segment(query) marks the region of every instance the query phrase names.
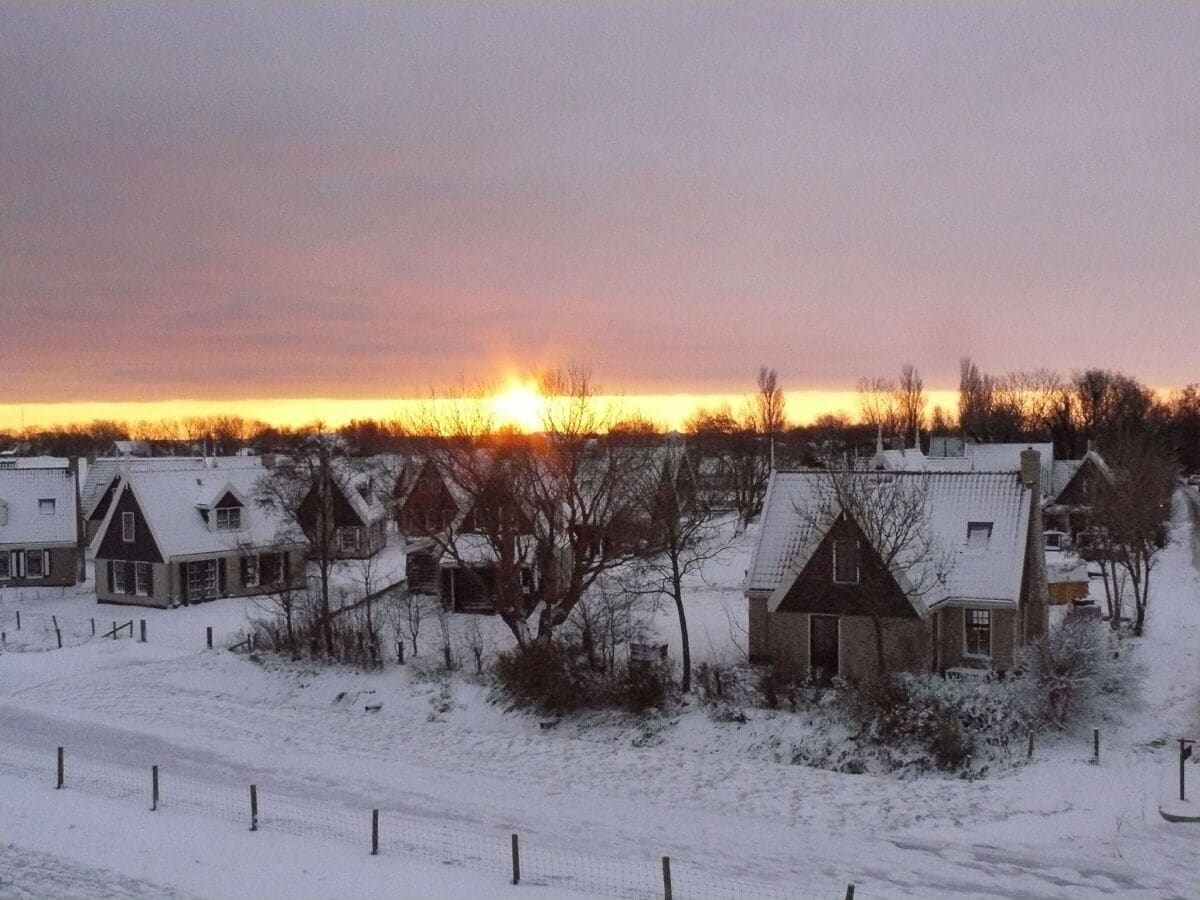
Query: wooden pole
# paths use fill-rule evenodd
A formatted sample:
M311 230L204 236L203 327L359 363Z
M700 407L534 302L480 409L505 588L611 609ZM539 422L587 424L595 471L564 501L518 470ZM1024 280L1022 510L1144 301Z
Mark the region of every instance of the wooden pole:
M1030 730L1028 737L1027 759L1032 759L1034 751L1034 732Z
M19 632L21 629L21 614L19 609L15 611L16 615L16 627Z
M58 649L62 649L62 641L61 632L56 626L55 630Z
M65 780L64 761L64 748L60 745L57 749L57 780L56 789L63 789Z
M258 831L258 811L257 792L256 785L250 784L250 791L251 822L250 831Z
M117 622L113 620L112 627L112 636L114 640L117 640Z
M379 809L372 809L372 822L371 855L378 855L379 849Z
M94 637L96 633L96 626L94 617L92 617L90 621L91 623L91 633Z
M157 765L152 765L152 802L151 811L156 811L159 799L159 770Z
M519 843L518 834L512 834L511 839L512 869L513 874L512 879L512 884L517 885L520 881L520 866Z
M662 868L664 895L664 900L672 900L672 884L670 862L669 856L662 856Z
M1100 758L1100 733L1099 728L1093 728L1093 738L1094 752L1093 763L1098 765Z
M847 885L845 896L845 900L853 900L855 893L855 885L851 883Z
M139 620L140 630L140 642L144 643L147 642L147 629L146 620L142 619Z
M213 630L211 626L206 627L206 640L208 649L212 649L213 645Z

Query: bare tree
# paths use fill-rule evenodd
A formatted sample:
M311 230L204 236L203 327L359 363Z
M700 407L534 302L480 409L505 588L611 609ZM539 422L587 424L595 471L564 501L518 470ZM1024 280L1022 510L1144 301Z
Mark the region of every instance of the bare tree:
M262 507L283 517L289 522L294 536L302 535L308 539L310 560L317 565L319 576L318 605L321 637L326 653L332 656L335 651L331 615L330 580L338 554L338 532L334 512L334 491L345 487L346 472L338 463L342 453L339 443L326 434L318 422L312 427L300 452L278 460L256 486L256 500Z
M906 363L901 370L901 375L896 387L897 393L896 404L899 411L901 429L906 438L911 434L916 441L918 429L924 425L928 401L925 395L923 379L915 366Z
M818 542L833 528L843 522L849 523L861 536L859 583L862 596L873 604L888 593L896 583L903 584L907 598L923 601L935 593L948 575L952 565L952 557L947 548L941 547L932 530L927 481L921 473L885 473L840 470L818 476L813 502L797 507L805 532L803 542ZM887 673L883 615L872 614L878 673Z
M722 533L716 513L707 497L687 487L687 482L675 477L668 457L666 470L639 491L647 531L648 551L631 566L634 583L633 591L668 596L674 603L680 630L682 657L681 692L688 693L691 688L691 649L686 611L684 582L687 578L701 573L704 566L728 548L732 536Z
M899 401L899 391L895 381L884 377L860 378L857 386L860 421L893 437L903 431L903 413Z
M1092 509L1092 519L1096 532L1096 548L1115 570L1124 571L1132 590L1135 610L1133 629L1138 636L1143 632L1152 573L1157 564L1160 551L1165 545L1172 493L1177 482L1178 470L1170 454L1151 438L1126 438L1108 448L1107 457L1113 473L1113 480L1100 482Z

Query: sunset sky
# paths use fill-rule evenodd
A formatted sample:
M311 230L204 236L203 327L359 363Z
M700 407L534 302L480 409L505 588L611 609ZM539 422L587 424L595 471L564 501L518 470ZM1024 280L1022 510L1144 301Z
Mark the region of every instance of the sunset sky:
M308 397L385 415L392 401L465 380L503 379L568 359L590 365L604 389L629 395L720 394L748 390L760 363L774 365L788 389L850 391L859 375L892 374L911 360L935 388L955 387L958 357L969 352L986 370L1109 365L1163 388L1200 379L1200 4L719 4L25 5L0 5L0 427L114 411L131 419L214 404L267 418L318 408Z

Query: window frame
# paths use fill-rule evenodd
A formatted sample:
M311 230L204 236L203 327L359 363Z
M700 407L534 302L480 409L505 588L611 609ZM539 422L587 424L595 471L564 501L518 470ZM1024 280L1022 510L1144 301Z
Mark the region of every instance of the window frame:
M832 580L834 584L855 585L861 583L861 573L860 542L856 540L844 540L834 539L832 553ZM843 545L849 545L853 547L854 559L854 576L852 580L846 580L839 577L839 555L838 548Z
M215 529L218 531L238 531L242 530L242 508L235 506L228 506L226 507L218 507L215 511ZM221 521L224 517L224 523Z
M0 580L8 580L11 576L10 551L0 551Z
M126 594L126 571L125 562L121 560L110 561L111 583L111 594Z
M242 587L259 587L261 584L261 577L260 556L257 554L249 554L242 557L241 569Z
M989 521L968 521L967 525L966 546L968 550L976 552L981 552L987 549L990 545L990 540L993 533L993 527L994 523ZM978 534L982 533L982 543L975 545L972 541L973 534Z
M153 572L151 563L147 562L134 561L134 589L133 593L137 596L149 597L153 595Z
M219 594L218 579L218 567L216 559L192 560L187 567L188 576L187 595L190 602L199 602L217 598Z
M24 563L25 573L24 577L28 579L43 579L48 577L49 560L47 551L43 550L29 550L25 552L25 558ZM38 569L35 573L34 568Z
M130 511L122 511L121 516L122 542L127 543L134 543L136 539L136 517L134 512Z
M992 659L992 630L993 618L991 609L965 608L963 616L963 654L965 658L974 659ZM973 634L977 638L981 635L986 638L986 650L982 651L977 647L972 651L972 638ZM985 617L985 623L973 622L972 617L976 615Z
M43 516L54 516L56 513L56 502L54 498L39 498L38 502L39 506L39 514Z

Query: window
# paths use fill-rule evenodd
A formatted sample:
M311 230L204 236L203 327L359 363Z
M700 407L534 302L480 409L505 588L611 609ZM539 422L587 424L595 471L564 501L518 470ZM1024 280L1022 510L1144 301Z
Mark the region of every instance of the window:
M133 543L135 539L135 514L132 512L122 512L122 539L124 542Z
M358 551L361 541L361 528L354 526L346 526L339 529L339 541L340 549L344 551Z
M260 573L259 560L258 556L252 555L241 558L241 567L242 583L244 587L254 587L259 585L259 577Z
M137 562L134 564L135 572L135 593L139 596L152 596L153 592L152 583L152 568L150 563L146 562Z
M31 550L26 552L26 577L31 578L40 578L45 577L48 573L48 551Z
M126 593L125 563L120 561L110 562L110 577L112 594L122 594Z
M967 548L973 550L982 550L986 549L990 541L990 537L992 532L992 522L969 522L967 526Z
M217 564L215 559L194 561L188 565L188 594L189 600L194 601L212 599L217 596Z
M216 529L222 531L241 530L241 516L242 510L238 507L225 507L216 509Z
M854 541L834 541L834 583L855 584L860 581L858 550L858 543Z
M9 553L0 551L0 579L7 579L10 575Z
M987 658L991 656L991 647L990 630L991 616L989 610L966 609L965 614L965 641L964 652L966 656Z
M52 497L48 499L39 499L39 513L44 516L53 516L55 513L55 501Z
M283 583L283 554L275 553L267 553L258 557L258 570L259 583L265 585Z

